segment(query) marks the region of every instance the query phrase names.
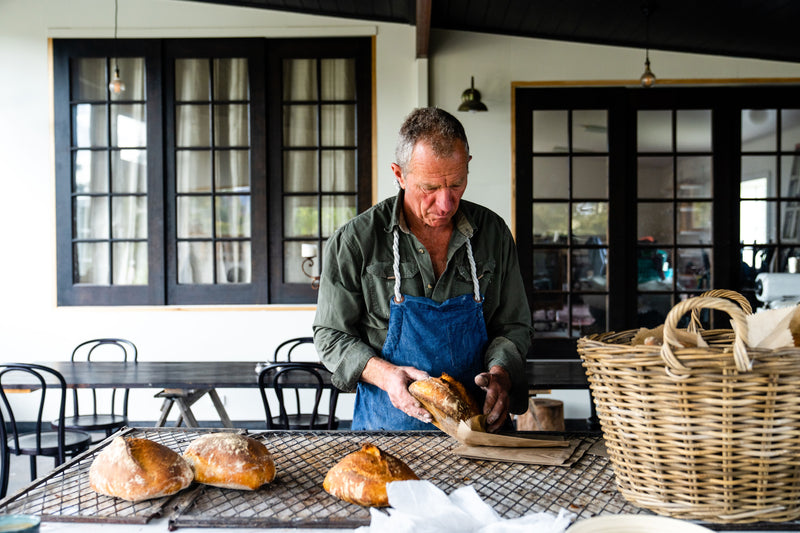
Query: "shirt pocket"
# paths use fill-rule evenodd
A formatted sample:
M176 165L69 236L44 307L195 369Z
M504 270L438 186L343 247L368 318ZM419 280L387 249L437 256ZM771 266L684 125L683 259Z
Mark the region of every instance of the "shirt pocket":
M494 280L496 268L496 262L493 258L485 261L476 262L476 274L478 278L481 295L485 295L489 286ZM469 292L473 292L473 283L471 271L468 263L459 266L454 280L459 284L460 291L462 283L467 289L459 293Z
M388 320L390 308L389 302L394 296L395 275L392 262L377 262L366 266L367 276L364 278L367 312L384 320ZM415 263L401 262L399 268L402 282L400 292L404 295L403 287L409 288L416 285L408 285L408 281L419 277L419 266Z

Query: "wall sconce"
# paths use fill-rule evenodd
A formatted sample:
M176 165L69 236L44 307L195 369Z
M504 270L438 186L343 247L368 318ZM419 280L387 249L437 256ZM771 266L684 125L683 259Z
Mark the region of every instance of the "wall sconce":
M316 256L317 258L318 250L317 245L313 244L304 244L301 245L301 254L304 259L301 264L301 269L304 274L312 280L311 285L313 290L318 290L320 277L319 272L319 267L318 262L313 261ZM312 271L310 273L306 271L308 267Z
M474 75L471 78L471 87L463 92L461 97L462 101L461 105L458 107L458 111L468 111L470 112L487 111L486 105L481 102L481 95L479 91L474 88Z
M116 57L117 53L118 8L118 0L115 0L115 10L114 35L115 68L113 78L109 84L109 90L118 95L126 89L125 84L120 77L119 73L118 58Z

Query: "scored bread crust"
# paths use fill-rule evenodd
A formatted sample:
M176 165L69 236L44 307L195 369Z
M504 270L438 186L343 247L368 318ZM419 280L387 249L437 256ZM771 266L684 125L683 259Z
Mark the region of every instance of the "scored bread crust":
M480 414L480 409L474 400L468 393L462 383L446 373L442 373L440 378L433 377L413 382L408 387L410 394L419 401L431 414L433 418L433 424L442 429L446 428L442 426L468 419Z
M386 484L392 481L409 480L418 480L419 478L403 461L369 443L364 443L360 450L347 455L328 471L323 482L323 488L330 494L348 502L363 506L378 507L385 507L389 505L386 488Z
M199 483L225 488L244 490L254 490L274 479L276 472L274 462L271 454L263 443L251 437L229 432L221 432L203 435L195 439L184 452L183 456L194 468L195 480Z
M148 439L124 437L118 436L94 458L89 473L90 487L98 493L135 502L171 495L189 486L195 477L191 467L178 453L163 445Z

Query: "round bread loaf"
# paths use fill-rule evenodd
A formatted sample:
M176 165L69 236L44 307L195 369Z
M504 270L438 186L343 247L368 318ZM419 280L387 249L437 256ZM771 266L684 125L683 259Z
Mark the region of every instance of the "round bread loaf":
M441 378L431 377L427 379L413 382L408 387L410 394L419 401L431 414L433 418L433 424L449 433L453 426L457 427L458 423L463 420L468 420L481 413L479 407L460 382L446 373L442 373Z
M90 468L89 477L91 488L98 493L134 502L171 495L187 487L192 483L194 476L191 466L176 452L159 443L144 438L126 438L121 436L116 438L96 456Z
M189 445L183 454L185 459L193 466L197 482L218 487L245 490L254 490L274 479L276 472L274 462L271 454L263 443L253 438L239 434L226 432L201 435Z
M387 482L405 480L419 480L418 476L401 460L381 450L370 443L365 443L360 450L347 455L328 471L324 479L323 488L330 494L348 502L363 506L384 507L389 505L386 487Z

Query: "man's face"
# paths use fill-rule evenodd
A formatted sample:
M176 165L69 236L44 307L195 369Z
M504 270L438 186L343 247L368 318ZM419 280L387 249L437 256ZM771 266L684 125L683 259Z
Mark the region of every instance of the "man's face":
M408 167L404 173L397 164L392 164L392 168L401 186L405 190L404 199L404 211L407 217L414 218L408 223L420 222L429 227L440 227L448 225L456 212L467 185L468 163L470 159L462 142L456 140L456 149L447 157L437 157L427 142L421 141L415 145Z

